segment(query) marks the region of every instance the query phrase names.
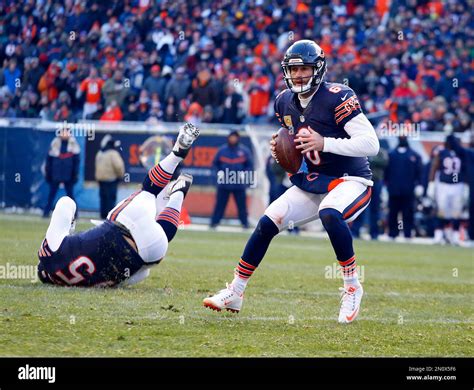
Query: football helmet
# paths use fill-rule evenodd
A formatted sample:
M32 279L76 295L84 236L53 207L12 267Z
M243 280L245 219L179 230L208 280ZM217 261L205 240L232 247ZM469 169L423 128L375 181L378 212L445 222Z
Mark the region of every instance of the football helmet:
M295 93L305 93L313 89L317 89L319 86L326 72L326 62L325 55L321 47L311 40L299 40L290 46L287 50L281 65L283 72L285 83L290 90ZM299 85L295 85L291 77L290 68L297 65L301 66L304 65L313 67L313 73L306 84Z

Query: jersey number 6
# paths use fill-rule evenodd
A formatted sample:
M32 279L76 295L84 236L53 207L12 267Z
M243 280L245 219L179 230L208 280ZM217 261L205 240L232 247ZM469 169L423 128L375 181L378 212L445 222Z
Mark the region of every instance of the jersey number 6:
M66 284L71 285L75 285L86 279L83 275L79 273L78 268L84 265L86 266L85 270L90 276L95 272L96 268L92 260L85 256L81 256L76 259L70 263L68 269L72 277L68 278L62 271L57 271L56 275L62 279Z

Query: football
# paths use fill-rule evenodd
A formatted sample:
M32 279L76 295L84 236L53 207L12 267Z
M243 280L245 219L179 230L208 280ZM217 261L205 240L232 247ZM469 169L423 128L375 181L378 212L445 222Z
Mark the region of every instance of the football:
M295 137L294 133L290 133L288 129L281 127L277 133L277 137L275 139L276 143L274 157L278 164L287 172L292 174L297 173L302 163L302 155L299 150L295 148L295 144L294 141Z

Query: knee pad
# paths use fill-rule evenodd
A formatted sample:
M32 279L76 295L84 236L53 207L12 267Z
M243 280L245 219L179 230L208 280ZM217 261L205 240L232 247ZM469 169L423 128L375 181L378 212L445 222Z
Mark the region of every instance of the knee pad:
M289 205L287 201L279 198L266 208L264 216L268 217L278 228L282 227L285 223L286 219L285 217L289 210Z
M319 211L319 216L323 225L326 230L328 230L344 221L342 214L337 210L335 209L330 208L326 208Z

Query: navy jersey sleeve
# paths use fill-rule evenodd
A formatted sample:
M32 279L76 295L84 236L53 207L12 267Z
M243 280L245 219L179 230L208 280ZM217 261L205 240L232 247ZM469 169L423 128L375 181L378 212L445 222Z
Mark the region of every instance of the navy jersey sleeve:
M339 127L344 128L345 124L353 118L362 113L361 107L358 99L354 91L350 88L341 84L332 86L327 90L335 95L332 101L333 108L332 109L334 117L335 122Z

